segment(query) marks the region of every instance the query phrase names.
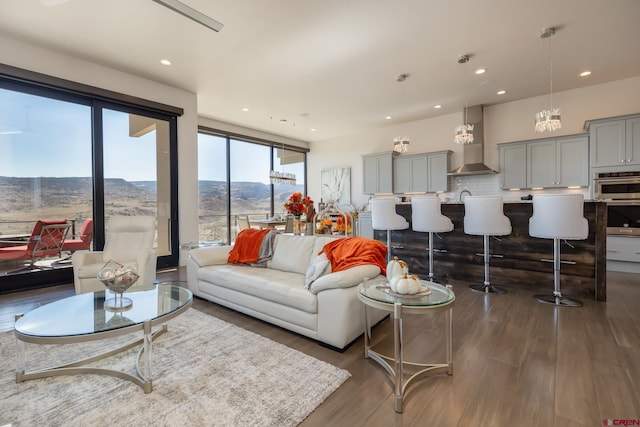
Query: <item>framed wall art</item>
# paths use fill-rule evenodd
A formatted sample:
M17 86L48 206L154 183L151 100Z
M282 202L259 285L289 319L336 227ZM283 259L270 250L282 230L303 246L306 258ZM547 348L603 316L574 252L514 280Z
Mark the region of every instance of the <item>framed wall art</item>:
M346 204L350 204L350 167L335 167L321 170L321 195L322 199L325 203Z

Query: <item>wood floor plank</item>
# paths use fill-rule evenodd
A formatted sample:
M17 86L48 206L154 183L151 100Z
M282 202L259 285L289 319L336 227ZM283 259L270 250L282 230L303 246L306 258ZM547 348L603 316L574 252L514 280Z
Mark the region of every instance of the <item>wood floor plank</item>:
M525 311L530 320L530 328L525 332L524 358L521 364L514 403L509 409L509 421L507 425L520 426L537 426L544 427L553 425L553 411L555 400L556 349L555 344L557 338L553 308L539 303L534 303Z
M560 307L550 307L558 312L557 357L556 369L555 408L555 414L561 417L574 420L585 425L594 425L600 416L596 403L597 399L591 361L584 327L587 317L583 308Z
M481 387L477 388L475 393L471 396L458 424L462 426L508 426L510 409L517 398L517 384L519 372L519 368L489 359L486 369L477 373L480 378Z
M640 309L640 275L609 272L608 278L607 303L584 299L582 308L559 308L537 302L532 295L536 293L548 293L548 283L537 289L509 288L505 295L486 295L469 291L467 283L451 282L456 296L453 315L454 333L453 341L454 375L439 374L418 381L409 389L401 415L394 411L392 386L384 370L374 362L363 357L363 338L359 339L343 353L326 348L309 339L218 305L196 298L192 307L349 371L352 376L304 421L301 426L336 426L340 427L381 426L443 427L474 426L545 426L568 427L601 425L605 417L636 419L640 416ZM409 356L422 356L429 360L443 355L442 315L412 316L405 321L405 350ZM0 295L0 332L13 330L13 314L74 294L72 284L50 288ZM391 320L387 319L374 328L374 337L380 337L382 348L393 350ZM184 279L184 269L158 275L165 280Z
M640 414L640 401L629 376L627 371L619 366L603 363L596 362L593 369L598 403L600 412L600 419L630 419L636 417Z
M640 348L622 348L621 350L623 354L625 362L624 366L629 376L632 385L634 389L636 398L636 402L640 402Z
M536 305L529 293L522 290L514 290L509 299L508 306L505 310L501 321L503 325L500 335L496 337L495 344L491 354L491 358L497 361L515 366L520 367L526 355L527 347L526 342L531 333L530 329L535 323L531 321L533 311Z

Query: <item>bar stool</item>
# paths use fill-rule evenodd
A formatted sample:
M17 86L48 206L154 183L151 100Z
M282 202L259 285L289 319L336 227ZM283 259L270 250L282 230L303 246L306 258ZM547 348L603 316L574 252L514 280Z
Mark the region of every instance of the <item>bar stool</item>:
M534 295L541 302L564 306L578 307L583 305L580 301L563 297L560 288L560 240L585 240L588 236L588 222L583 215L583 194L547 194L533 196L533 214L529 221L529 236L538 238L553 239L554 247L554 290L552 294L540 295Z
M391 261L391 231L396 230L403 230L409 228L409 224L404 217L396 213L395 206L395 200L392 198L374 198L370 200L371 208L372 228L375 230L387 230L387 262Z
M412 205L412 225L413 231L429 233L429 271L428 280L432 282L434 278L433 267L433 233L451 232L454 228L452 221L441 213L441 203L439 198L431 196L413 196L411 201Z
M472 235L482 235L484 239L484 284L469 285L470 289L479 292L501 294L506 293L505 289L491 285L489 279L489 260L491 256L489 250L489 236L501 236L511 234L512 229L510 219L503 214L503 201L501 196L468 196L464 198L465 211L464 222L464 233Z

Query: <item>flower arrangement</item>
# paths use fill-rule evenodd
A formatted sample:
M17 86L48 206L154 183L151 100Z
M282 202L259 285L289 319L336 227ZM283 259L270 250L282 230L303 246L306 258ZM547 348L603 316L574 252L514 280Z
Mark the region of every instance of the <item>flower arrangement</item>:
M318 224L316 231L317 234L330 234L331 229L333 226L333 221L330 219L322 219Z
M296 216L300 216L306 213L309 208L313 206L313 200L308 196L303 197L301 192L294 192L287 200L287 201L284 205L284 207L289 214Z
M352 233L351 217L347 215L346 218L346 225L345 222L345 217L343 216L339 216L333 229L333 231L340 233L345 233L345 229L346 229L346 233Z

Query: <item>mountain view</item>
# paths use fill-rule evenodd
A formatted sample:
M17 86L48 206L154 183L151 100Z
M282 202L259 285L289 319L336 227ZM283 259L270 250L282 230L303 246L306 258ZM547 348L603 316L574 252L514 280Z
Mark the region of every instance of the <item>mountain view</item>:
M92 179L88 177L65 177L61 178L49 177L0 177L0 235L30 233L37 219L64 219L75 220L78 225L86 218L92 216ZM105 210L107 215L156 215L156 181L128 181L116 178L105 180ZM199 208L200 228L200 240L226 240L227 187L225 181L199 181L200 204ZM231 211L233 215L246 214L255 219L267 217L270 211L270 185L257 182L232 182L231 187ZM302 191L303 185L280 185L275 185L274 204L275 213L283 213L283 203L293 191ZM235 227L235 216L231 224Z

